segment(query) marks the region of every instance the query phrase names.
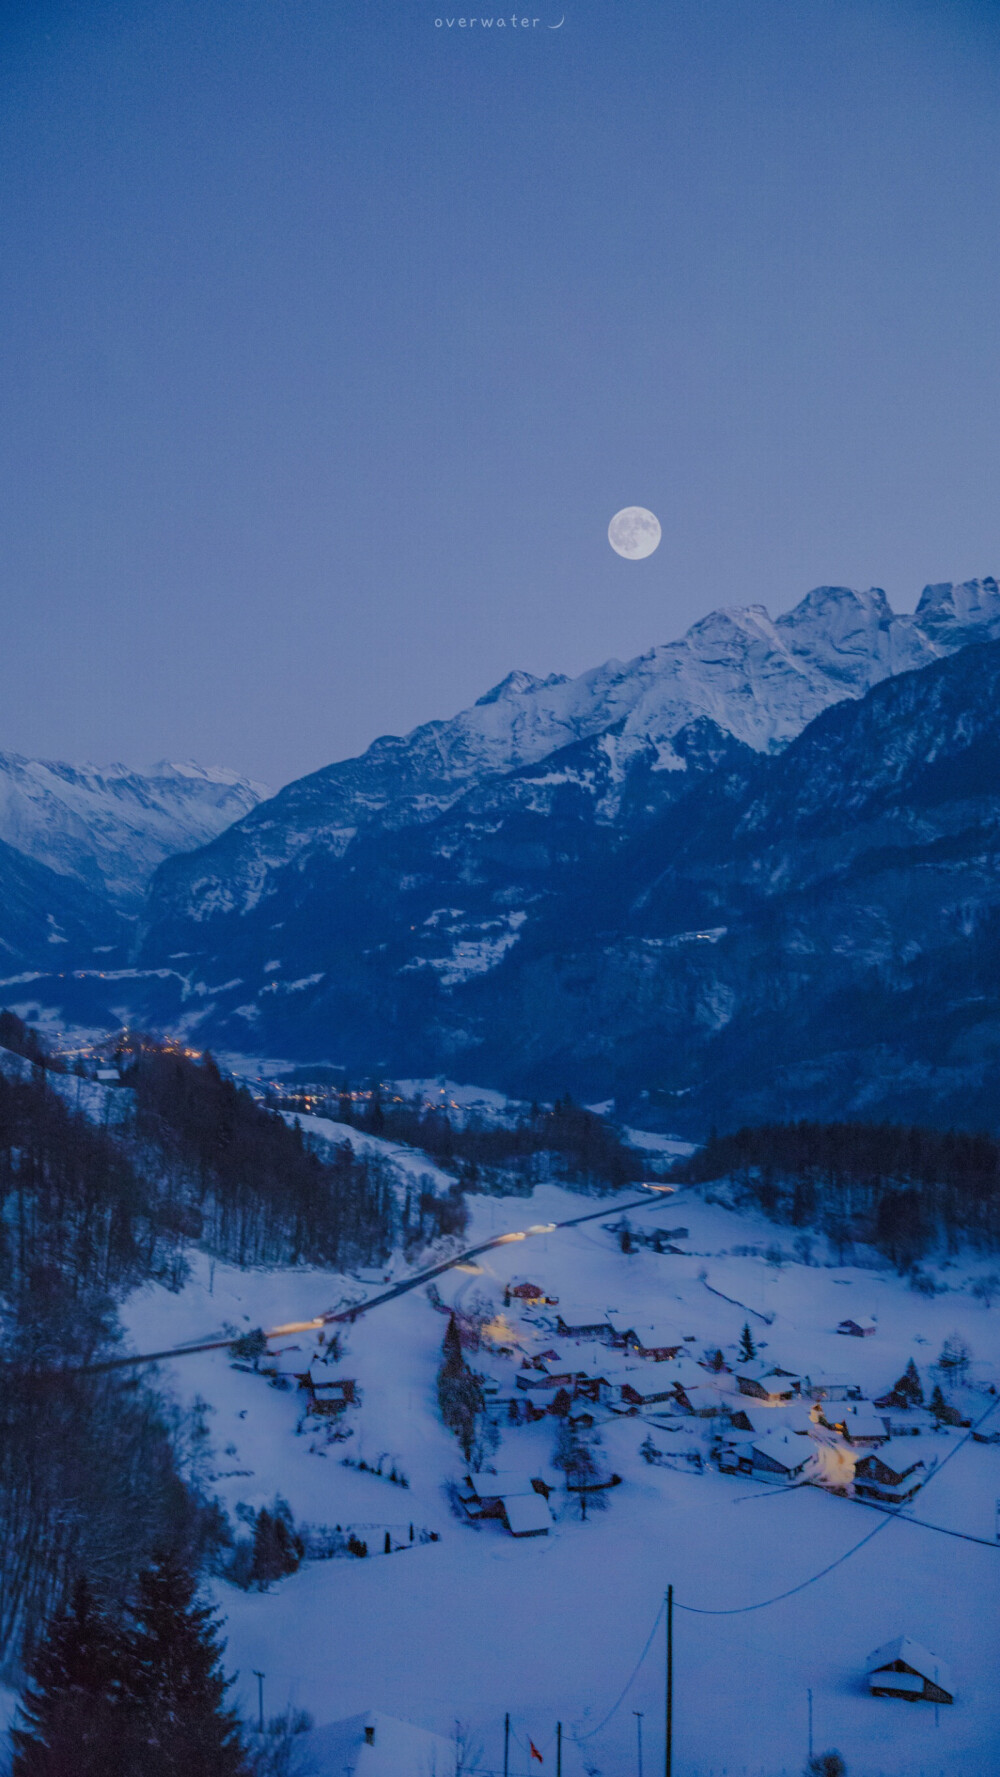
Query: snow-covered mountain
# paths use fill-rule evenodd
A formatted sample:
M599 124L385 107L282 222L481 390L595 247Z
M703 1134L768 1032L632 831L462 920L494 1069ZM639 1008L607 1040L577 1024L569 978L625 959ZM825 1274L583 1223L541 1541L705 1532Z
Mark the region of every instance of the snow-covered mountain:
M117 764L103 768L32 759L0 753L0 841L62 876L73 878L122 907L137 903L155 869L167 856L201 847L258 804L269 793L261 786L224 768L205 768L193 762L161 762L144 775Z
M574 679L513 672L472 706L450 719L423 724L405 737L383 736L362 755L297 780L202 852L170 863L154 884L154 916L202 921L249 911L270 894L285 867L303 868L315 853L343 857L359 833L375 828L403 828L432 820L477 787L532 768L582 742L599 743L597 754L574 763L602 801L602 817L614 820L622 789L638 760L650 772L678 772L687 769L686 735L704 723L761 753L779 751L822 710L846 698L857 698L889 676L926 665L973 641L1000 635L1000 595L995 578L963 584L928 586L912 616L893 613L883 592L823 586L809 593L792 611L773 621L762 606L720 609L695 624L684 636L625 663L610 661ZM567 761L552 758L557 773Z

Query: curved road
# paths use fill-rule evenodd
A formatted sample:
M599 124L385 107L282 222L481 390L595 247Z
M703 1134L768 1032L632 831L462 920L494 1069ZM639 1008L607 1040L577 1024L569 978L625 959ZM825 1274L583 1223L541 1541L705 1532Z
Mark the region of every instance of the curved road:
M612 1212L650 1208L662 1203L667 1196L675 1194L676 1187L655 1186L641 1199L622 1204L605 1205L602 1209L555 1223L535 1224L523 1230L510 1231L463 1250L450 1258L405 1279L363 1302L304 1321L286 1324L267 1330L267 1338L315 1329L327 1324L354 1321L362 1314L399 1297L455 1267L490 1250L537 1236L573 1227L605 1216ZM86 1373L96 1373L231 1347L241 1335L229 1338L216 1339L151 1353L115 1358L79 1368Z

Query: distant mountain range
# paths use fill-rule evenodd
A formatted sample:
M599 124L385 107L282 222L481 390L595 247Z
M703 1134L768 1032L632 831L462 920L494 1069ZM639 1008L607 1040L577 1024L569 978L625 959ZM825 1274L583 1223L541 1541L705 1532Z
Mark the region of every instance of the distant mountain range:
M894 615L882 593L821 587L776 622L760 607L713 613L679 641L572 679L513 674L460 716L378 741L363 755L297 781L198 848L166 858L154 874L128 954L119 935L102 971L84 959L90 913L68 951L58 984L52 978L51 929L40 933L39 978L17 989L61 1021L171 1023L223 1049L343 1064L352 1074L437 1072L524 1092L611 1096L696 1133L712 1121L852 1112L992 1122L1000 1037L996 942L1000 805L1000 592L993 579L926 588L914 615ZM88 863L124 906L129 896L109 845Z
M118 906L133 908L140 904L154 870L168 856L202 846L251 810L268 793L264 787L221 768L207 769L191 761L179 764L163 761L145 775L116 764L105 768L30 759L14 754L0 754L0 840L60 875L79 881Z

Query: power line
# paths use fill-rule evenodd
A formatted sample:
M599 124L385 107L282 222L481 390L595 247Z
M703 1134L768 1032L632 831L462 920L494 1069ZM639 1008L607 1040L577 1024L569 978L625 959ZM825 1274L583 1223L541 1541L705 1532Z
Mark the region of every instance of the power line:
M903 1516L901 1509L887 1513L881 1523L838 1558L800 1583L773 1597L750 1605L720 1609L711 1609L677 1603L677 1608L688 1613L715 1616L747 1614L779 1602L804 1590L840 1566L883 1531L894 1521ZM994 1401L937 1466L925 1485L929 1485L958 1453L1000 1403L1000 1399ZM909 1522L920 1522L912 1519L903 1519ZM927 1526L936 1529L941 1527Z
M842 1565L898 1519L992 1548L1000 1546L963 1532L950 1530L904 1514L898 1509L885 1513L883 1520L842 1555L796 1585L770 1598L746 1606L715 1609L675 1603L676 1608L690 1614L725 1616L751 1613L798 1594ZM661 1604L643 1649L625 1685L612 1707L595 1727L582 1734L573 1733L574 1742L580 1745L599 1734L619 1709L636 1678L649 1652L664 1612L665 1604ZM1000 1399L994 1401L940 1462L926 1484L936 1477L959 1452L1000 1403Z
M644 1647L629 1678L615 1703L598 1725L583 1734L574 1733L573 1737L577 1744L581 1744L599 1734L622 1704L651 1648L655 1635L663 1616L665 1604L661 1604Z

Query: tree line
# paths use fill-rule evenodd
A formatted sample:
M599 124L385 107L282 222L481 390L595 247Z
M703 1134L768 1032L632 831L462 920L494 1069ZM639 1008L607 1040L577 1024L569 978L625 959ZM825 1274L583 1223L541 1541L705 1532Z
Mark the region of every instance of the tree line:
M347 1090L331 1101L330 1114L349 1125L423 1150L441 1166L455 1170L465 1185L488 1184L491 1171L519 1177L527 1184L537 1183L539 1158L549 1157L552 1174L565 1182L618 1188L644 1176L650 1162L625 1144L620 1135L606 1119L579 1105L567 1094L549 1107L530 1106L511 1126L488 1123L478 1116L454 1121L445 1108L423 1103L418 1097L406 1103L386 1098L377 1085L360 1104ZM282 1101L294 1108L294 1095Z
M802 1228L820 1228L838 1252L846 1252L855 1239L872 1245L901 1270L912 1269L922 1257L944 1243L951 1251L962 1241L993 1249L1000 1241L1000 1142L990 1134L860 1122L800 1122L759 1125L722 1136L713 1135L699 1152L675 1168L672 1176L697 1183L728 1179L741 1199L755 1204L774 1220Z

